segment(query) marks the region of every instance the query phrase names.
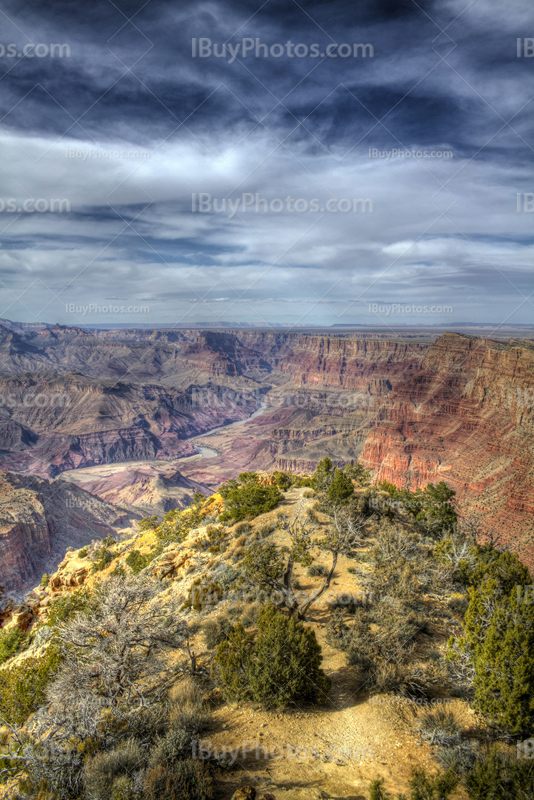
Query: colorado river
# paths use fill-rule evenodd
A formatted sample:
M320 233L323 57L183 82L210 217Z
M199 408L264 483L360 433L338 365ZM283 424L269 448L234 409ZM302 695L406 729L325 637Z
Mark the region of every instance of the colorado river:
M154 468L160 468L164 471L168 470L171 465L216 457L220 454L215 450L197 443L204 437L242 425L259 416L265 411L267 406L263 405L247 418L214 428L202 434L193 436L187 439L199 452L193 455L174 459L169 461L161 460L155 460L115 462L111 464L102 464L89 467L82 467L78 469L65 471L59 474L57 478L79 483L80 481L93 479L97 477L105 478L126 470L150 466Z

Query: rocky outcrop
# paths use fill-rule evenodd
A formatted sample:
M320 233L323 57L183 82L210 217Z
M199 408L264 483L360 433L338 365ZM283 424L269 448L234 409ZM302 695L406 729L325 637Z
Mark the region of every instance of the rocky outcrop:
M481 516L485 528L499 530L511 544L520 548L527 545L531 560L533 552L529 541L533 533L532 513L534 505L534 403L531 399L534 382L534 348L530 342L510 342L506 344L454 334L444 334L429 350L420 372L397 386L379 410L377 426L369 433L362 455L363 463L378 471L378 478L401 484L408 477L413 487L443 480L457 491L462 506Z
M115 471L98 475L95 469L77 471L74 475L69 475L70 479L92 494L111 504L140 511L148 515L163 514L174 508L185 508L191 503L194 493L199 492L207 496L211 493L207 486L186 477L171 464L166 465L160 464L156 465L146 464Z
M80 547L96 537L100 538L108 534L115 535L117 531L128 526L134 517L140 518L142 514L132 514L111 505L73 484L60 480L51 482L38 477L0 471L0 493L2 500L0 515L0 583L9 592L17 592L39 579L44 572L55 569L69 545Z

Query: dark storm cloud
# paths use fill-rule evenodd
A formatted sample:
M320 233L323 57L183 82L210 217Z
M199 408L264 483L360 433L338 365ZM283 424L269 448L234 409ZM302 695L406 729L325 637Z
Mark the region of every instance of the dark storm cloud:
M517 38L530 36L532 13L526 0L506 8L495 0L344 2L161 2L95 2L82 6L71 1L20 3L7 0L3 43L65 44L70 48L68 57L1 57L5 198L53 198L67 199L70 213L0 213L6 281L15 296L31 285L25 296L31 314L58 318L64 299L122 296L125 284L134 298L152 296L154 319L170 321L209 291L213 316L280 320L294 304L291 320L314 310L313 321L334 321L349 301L363 314L370 297L396 302L454 300L456 318L500 319L516 310L531 286L529 214L517 212L517 193L532 192L532 61L516 57ZM317 199L322 209L330 198L371 198L375 208L368 215L278 213L194 214L192 194L236 201L244 194L286 204L286 198ZM262 45L317 44L320 54L334 44L371 44L374 54L345 57L258 57L192 58L192 39L201 39L242 48L244 39L258 39ZM403 149L441 153L430 158L384 155ZM57 293L47 306L41 300L42 284ZM527 302L520 313L527 319L533 307Z

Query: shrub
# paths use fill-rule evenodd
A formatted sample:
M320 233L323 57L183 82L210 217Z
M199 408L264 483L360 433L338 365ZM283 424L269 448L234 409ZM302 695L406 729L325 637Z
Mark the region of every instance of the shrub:
M259 616L257 637L246 631L242 624L236 625L226 641L219 645L214 661L214 674L221 686L225 697L230 700L251 699L267 707L281 707L292 701L325 701L330 688L330 680L319 667L322 660L321 649L313 631L269 605L262 610Z
M505 730L514 735L530 735L534 725L534 606L519 601L515 590L498 602L481 643L475 637L478 628L484 629L485 625L480 625L480 615L484 615L486 595L494 595L496 581L490 580L474 593L468 612L470 623L466 630L472 642L473 661L475 669L475 706L484 716L489 725L500 730Z
M42 576L40 583L40 586L44 588L45 587L48 585L49 579L49 575L46 573L45 572Z
M348 476L341 469L335 469L332 479L328 487L327 492L328 498L331 503L341 503L345 502L354 495L354 490L352 482Z
M184 608L192 608L199 613L203 611L210 611L221 599L223 595L223 590L218 582L199 577L195 579L191 585L188 593L188 597L184 604Z
M192 751L193 735L188 731L180 727L172 726L164 736L159 739L151 750L150 757L150 766L154 767L160 765L167 767L174 767L176 763L185 759L191 757Z
M63 596L57 598L53 600L49 607L49 614L46 624L50 627L54 627L71 619L78 613L85 613L90 610L93 606L94 601L88 590L84 588L80 588Z
M134 549L129 554L125 560L126 564L131 568L132 572L136 575L147 566L149 565L156 555L156 550L151 553L141 554L138 550Z
M254 473L244 473L239 476L239 482L231 481L221 487L219 491L225 500L225 510L220 516L220 522L230 521L239 522L249 516L254 517L267 512L275 508L283 497L279 490L276 486L264 487L259 484L257 477Z
M248 678L249 664L251 656L251 652L254 642L254 637L251 633L247 633L242 623L237 623L228 636L217 648L212 667L212 674L219 684L226 700L237 701L243 699L249 695Z
M185 679L174 686L170 693L170 699L173 706L170 716L171 723L177 729L184 730L192 737L200 733L208 727L210 718L209 714L203 702L201 691L191 679Z
M247 522L242 522L235 526L234 531L235 535L239 537L250 532L252 530L252 526Z
M27 639L27 634L16 627L13 627L7 630L0 631L0 664L5 663L10 658L17 653Z
M475 557L472 564L465 564L462 573L462 578L467 585L478 588L489 579L494 579L499 592L504 595L516 590L517 586L531 585L532 581L529 571L522 563L517 555L508 551L500 552L489 545L475 548Z
M134 797L135 773L139 773L146 764L146 752L135 739L129 739L116 748L108 752L98 752L93 757L88 759L84 769L84 783L86 791L91 800L116 800L124 798L128 800Z
M459 782L459 778L451 771L429 775L423 767L412 771L412 776L409 783L411 791L410 800L447 800L455 790Z
M267 523L259 526L256 530L256 534L258 538L265 538L267 537L276 530L276 525L273 523Z
M372 781L369 787L370 792L369 796L371 800L393 800L391 794L384 787L385 782L383 778L379 778Z
M327 491L333 476L331 458L325 457L318 463L312 478L312 488L318 491Z
M225 564L223 568L217 574L217 581L223 589L224 591L228 590L230 586L234 584L241 574L240 570L235 568L228 564Z
M436 759L442 769L447 770L451 770L457 774L464 774L474 769L478 760L479 756L477 751L469 741L464 741L452 746L438 746L436 754Z
M462 616L466 613L469 603L469 599L465 595L455 594L449 600L448 604L450 609L454 612L462 615Z
M56 673L60 665L61 659L56 645L51 645L43 656L24 659L21 663L2 670L2 690L0 694L0 716L10 724L23 724L29 715L34 712L45 703L45 689Z
M312 629L307 628L292 617L288 617L270 605L263 609L258 619L258 634L254 649L254 655L249 675L250 687L253 699L267 706L282 706L291 701L303 700L316 701L326 700L330 689L330 680L320 668L322 658L320 646Z
M313 564L308 567L307 574L312 577L317 577L319 576L323 577L327 576L330 570L326 567L322 565Z
M438 708L430 711L425 711L417 721L416 728L420 733L423 738L433 744L452 744L457 742L459 738L460 727L454 713L445 709Z
M92 566L91 571L94 573L102 570L112 562L116 556L115 551L109 549L103 544L97 551Z
M295 483L296 477L292 474L287 472L277 471L276 470L272 473L272 477L275 483L275 485L283 491L287 491Z
M515 760L500 753L497 749L493 749L485 759L478 759L474 767L464 778L470 800L530 800L534 795L534 760Z
M165 798L165 800L210 800L213 796L211 778L205 764L198 760L177 761L172 768L161 765L150 768L147 772L144 787L147 798Z
M254 626L257 622L262 608L262 606L260 602L257 601L246 604L244 608L241 616L241 620L246 627Z
M78 551L77 556L78 558L83 559L87 557L88 553L88 548L86 547L84 547Z
M204 639L204 643L209 650L213 650L228 637L233 627L231 622L226 615L220 615L218 616L204 621L202 628Z

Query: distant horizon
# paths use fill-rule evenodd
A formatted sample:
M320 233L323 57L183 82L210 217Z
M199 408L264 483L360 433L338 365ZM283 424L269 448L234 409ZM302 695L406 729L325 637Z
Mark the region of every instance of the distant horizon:
M46 328L60 327L96 330L181 330L193 329L204 330L217 329L230 330L235 329L240 330L247 329L251 330L288 329L335 329L344 330L359 329L363 332L367 330L372 330L378 332L389 332L392 336L399 333L389 326L381 324L349 323L336 323L328 324L312 323L300 324L292 322L264 324L247 322L225 321L214 322L204 321L185 323L174 323L170 322L157 324L145 323L105 323L66 324L58 322L30 322L0 318L0 325L28 326ZM445 325L438 323L429 324L417 323L396 323L396 327L406 332L413 330L455 332L454 328L492 328L496 331L500 330L517 329L534 330L534 323L511 323L460 321Z

